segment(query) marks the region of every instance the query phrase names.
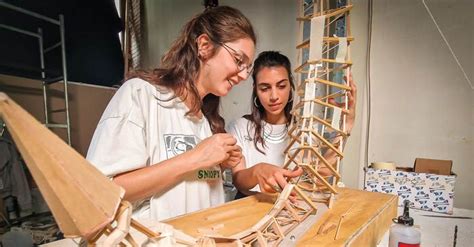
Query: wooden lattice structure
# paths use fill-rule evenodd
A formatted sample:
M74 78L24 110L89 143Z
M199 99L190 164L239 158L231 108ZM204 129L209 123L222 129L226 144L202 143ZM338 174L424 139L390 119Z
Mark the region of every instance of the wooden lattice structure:
M304 172L302 176L291 181L277 197L272 208L253 226L230 236L224 236L208 231L198 238L171 230L176 235L161 234L165 232L153 232L130 218L131 208L130 204L122 199L124 191L98 171L76 152L5 95L0 93L0 117L4 120L41 191L65 235L69 237L81 236L93 245L101 235L105 237L104 245L109 246L125 243L134 246L139 245L128 232L131 227L136 229L148 238L148 246L152 246L161 240L165 241L164 246L177 244L199 246L278 246L288 234L300 226L309 216L317 213L319 204L325 205L330 208L337 192L337 184L341 177L339 170L344 145L348 136L345 127L348 110L348 99L347 92L351 89L342 76L349 76L351 67L349 45L353 39L350 35L349 24L349 12L352 7L347 1L305 0L300 2L301 14L298 20L301 24L301 44L297 45L302 63L296 70L299 76L294 108L292 112L292 122L289 132L290 142L285 151L286 157L284 167L291 170L301 167ZM304 38L305 26L310 25L310 37ZM326 169L325 173L321 173L321 168ZM171 242L170 237L176 238Z
M232 238L242 244L253 246L257 244L260 246L277 245L284 239L286 235L296 227L311 214L317 210L316 205L297 187L290 183L280 194L276 200L273 207L262 219L249 229L241 232L232 236ZM299 199L297 204L289 200L289 197L292 192L296 193Z
M351 66L349 45L353 38L350 34L349 15L352 5L347 1L320 1L303 1L300 20L301 36L301 42L297 47L299 51L298 55L301 60L301 65L294 71L298 73L298 84L296 92L296 103L292 112L292 124L289 131L290 143L285 151L286 155L285 168L292 169L299 165L304 171L304 175L296 181L298 187L307 193L313 202L322 202L331 208L337 189L337 184L341 178L339 169L343 154L344 145L348 136L345 127L349 104L347 93L352 89L343 77L349 77ZM309 37L303 37L307 31L309 25L310 31ZM323 167L325 172L320 172Z

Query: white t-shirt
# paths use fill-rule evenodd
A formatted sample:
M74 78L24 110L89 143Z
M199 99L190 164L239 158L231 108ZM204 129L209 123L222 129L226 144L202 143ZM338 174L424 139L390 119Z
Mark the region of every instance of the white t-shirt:
M125 82L116 93L109 103L100 120L88 150L87 159L107 176L112 177L121 173L152 165L180 154L193 148L202 140L212 135L208 121L204 116L200 119L185 116L188 109L182 101L178 98L170 100L174 94L169 90L163 87L155 86L143 80L135 78ZM188 178L162 194L158 194L136 205L133 217L156 220L162 220L224 203L224 193L220 169L217 165L212 172L205 175L213 174L215 179L209 179L210 176L198 176L199 172L203 173L203 169L190 172Z
M267 123L264 120L262 126L263 131L262 136L265 141L265 149L261 143L257 143L259 149L264 151L265 155L256 149L253 141L255 130L253 127L252 122L242 117L230 123L227 128L227 131L236 137L238 145L242 147L242 153L246 161L246 168L249 168L259 163L264 162L281 167L284 165L285 157L284 151L287 146L289 139L287 132L288 132L286 124L281 124L275 125ZM257 185L250 191L260 191L259 186Z

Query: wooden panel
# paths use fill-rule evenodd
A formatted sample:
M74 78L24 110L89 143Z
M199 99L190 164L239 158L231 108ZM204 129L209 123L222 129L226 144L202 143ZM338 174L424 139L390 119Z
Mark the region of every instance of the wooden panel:
M42 194L51 210L60 228L66 237L81 236L88 238L100 230L113 220L118 206L125 191L120 187L107 178L80 155L57 136L41 124L32 116L0 91L0 116L4 121Z
M229 236L238 233L251 227L259 221L265 214L269 212L272 207L276 197L267 196L263 194L258 194L260 195L251 196L224 204L220 206L204 210L178 217L165 221L165 223L171 224L177 229L181 230L194 237L202 235L198 230L215 228L215 233Z
M375 246L391 224L391 219L396 217L397 203L397 196L351 189L339 188L337 198L333 208L328 210L321 218L302 238L298 243L299 246L317 245L324 246L343 246L347 245L360 246ZM258 195L227 203L217 207L174 218L165 222L195 237L201 235L198 230L212 230L217 234L229 236L249 228L264 216L273 207L273 197ZM334 238L339 220L342 214L347 214L343 220L336 241ZM317 234L323 224L330 229L325 233Z
M323 246L345 246L349 245L356 246L375 246L392 223L391 221L397 214L397 197L392 195L349 189L340 188L336 201L333 207L314 225L310 229L298 243L298 246L318 245ZM323 224L327 226L332 224L335 226L326 233L317 234ZM337 238L335 241L336 230L341 217L344 213L347 213L341 223Z

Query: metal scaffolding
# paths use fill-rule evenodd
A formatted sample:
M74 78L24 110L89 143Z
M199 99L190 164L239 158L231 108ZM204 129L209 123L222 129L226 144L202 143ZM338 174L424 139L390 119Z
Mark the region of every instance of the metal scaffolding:
M2 28L29 36L37 38L39 46L40 58L41 79L42 83L43 98L45 121L45 126L49 128L64 128L67 132L67 141L70 146L71 144L71 133L69 107L68 90L67 69L66 58L65 37L64 16L60 14L58 19L54 19L4 2L0 2L0 7L4 7L9 9L47 22L55 25L59 27L60 35L60 41L47 48L44 48L43 39L44 37L42 28L38 28L36 33L0 23L0 28ZM48 99L48 85L63 80L65 105L66 123L51 123L49 118ZM62 76L54 78L47 78L45 66L45 54L59 47L61 48L62 72Z

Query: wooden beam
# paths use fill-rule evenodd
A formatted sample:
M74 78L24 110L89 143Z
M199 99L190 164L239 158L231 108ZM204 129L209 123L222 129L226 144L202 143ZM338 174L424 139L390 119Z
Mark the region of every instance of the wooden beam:
M353 5L348 5L348 6L333 10L323 11L323 13L319 13L314 15L307 15L303 17L297 17L297 21L311 21L312 18L315 17L323 15L327 18L329 18L349 11L352 9Z
M72 148L4 94L0 92L0 117L3 119L28 168L53 214L61 230L67 238L81 236L87 239L95 238L115 217L125 190L106 177Z
M327 59L322 59L314 61L307 61L299 66L293 71L297 73L302 73L304 67L310 65L310 64L327 63L342 64L350 66L352 65L352 62L350 61L339 62L334 59L329 59L325 58Z
M323 42L328 43L338 43L340 39L340 37L323 37ZM305 40L301 43L296 46L297 49L308 48L309 48L309 46L310 40L308 39L306 40ZM350 42L354 41L354 38L352 37L347 37L347 41L350 43Z

